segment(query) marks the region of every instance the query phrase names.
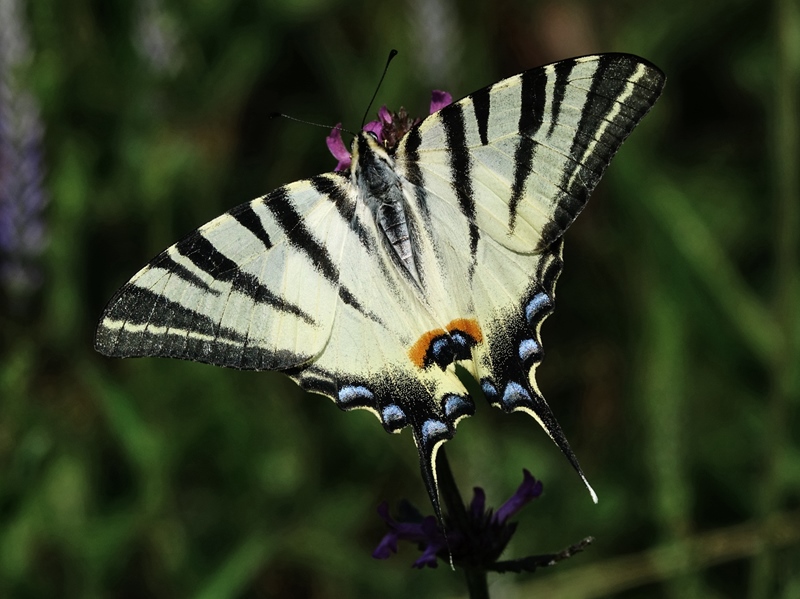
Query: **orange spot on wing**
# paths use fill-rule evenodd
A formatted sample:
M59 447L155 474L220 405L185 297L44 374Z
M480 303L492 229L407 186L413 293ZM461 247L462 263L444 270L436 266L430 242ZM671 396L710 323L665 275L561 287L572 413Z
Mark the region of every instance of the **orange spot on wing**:
M460 318L452 321L447 325L446 329L435 329L424 333L413 345L409 350L408 354L413 364L422 370L425 366L425 358L432 341L438 337L456 330L462 331L474 339L476 343L480 343L483 338L481 329L477 321L473 319Z
M417 340L411 348L408 353L412 363L421 369L424 368L424 362L426 354L431 343L434 339L446 333L445 329L436 329L425 333Z
M482 331L477 321L473 319L466 319L462 318L460 319L456 319L450 322L447 326L448 333L454 330L460 330L469 335L474 339L476 343L480 343L482 340Z

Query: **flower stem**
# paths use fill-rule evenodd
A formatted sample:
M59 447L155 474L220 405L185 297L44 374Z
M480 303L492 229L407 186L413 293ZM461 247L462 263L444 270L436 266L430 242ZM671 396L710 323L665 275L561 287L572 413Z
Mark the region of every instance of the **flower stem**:
M484 569L468 567L464 569L470 599L489 599L489 595L487 577L487 573Z
M466 509L457 486L443 446L438 452L437 459L437 478L442 499L446 508L448 518L459 531L468 531L468 521ZM486 570L479 566L472 565L467 562L462 565L464 572L470 599L489 599L487 576Z

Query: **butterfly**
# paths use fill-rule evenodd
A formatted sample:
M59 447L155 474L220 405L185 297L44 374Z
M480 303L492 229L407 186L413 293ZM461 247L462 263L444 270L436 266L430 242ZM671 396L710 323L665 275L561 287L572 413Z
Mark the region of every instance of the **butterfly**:
M562 268L563 234L581 211L617 149L658 99L666 76L648 61L628 54L605 54L569 59L520 73L475 92L408 126L400 138L362 131L355 136L349 168L285 185L210 221L158 255L115 294L104 311L96 332L95 349L111 357L158 356L184 359L241 369L283 371L306 390L328 396L343 410L368 409L390 433L411 427L427 492L441 521L436 472L437 449L454 435L458 421L474 413L474 403L455 371L458 364L476 378L491 406L532 415L562 451L597 501L559 424L537 386L534 374L543 357L539 328L553 309L555 284Z

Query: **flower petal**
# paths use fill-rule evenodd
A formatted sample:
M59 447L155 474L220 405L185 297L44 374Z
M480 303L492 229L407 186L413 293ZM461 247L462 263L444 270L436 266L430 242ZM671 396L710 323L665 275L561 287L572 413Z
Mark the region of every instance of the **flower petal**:
M388 559L393 553L397 553L398 549L398 544L397 546L398 539L397 534L393 531L386 533L378 545L372 553L372 557L376 559Z
M542 482L535 479L527 469L523 469L524 478L522 483L513 496L506 501L497 511L492 518L493 523L503 524L511 517L517 513L528 503L532 500L540 496L543 490Z
M432 568L438 568L437 554L442 548L442 546L433 544L427 546L422 554L412 565L412 567L420 569L424 568L426 566Z
M452 96L447 92L439 90L433 90L431 95L430 114L432 114L440 110L446 106L452 103Z
M436 531L436 522L434 517L430 516L420 522L414 522L398 521L391 517L389 510L388 503L384 501L378 507L378 514L385 522L390 529L390 534L394 534L397 539L415 542L427 542L431 537L431 524L428 520L432 521L433 530Z
M331 154L339 161L335 169L337 171L342 171L348 169L351 164L351 156L343 142L341 134L341 123L338 123L332 130L330 134L326 138L326 143Z
M485 491L480 487L474 487L473 491L474 493L470 508L472 518L477 521L483 513L485 508Z
M388 125L393 122L393 118L391 113L385 105L380 108L378 112L379 120Z
M375 135L379 143L383 143L384 139L383 135L383 131L384 125L380 121L376 120L377 121L371 121L365 124L363 128L363 131L371 132Z

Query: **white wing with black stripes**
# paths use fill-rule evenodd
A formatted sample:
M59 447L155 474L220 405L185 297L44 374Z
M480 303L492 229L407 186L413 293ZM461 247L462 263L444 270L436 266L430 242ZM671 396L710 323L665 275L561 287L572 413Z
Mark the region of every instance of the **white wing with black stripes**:
M646 61L630 55L610 54L568 60L531 70L496 83L438 111L413 127L396 144L362 131L353 142L350 171L327 174L290 184L218 217L163 252L129 281L110 302L97 329L96 348L107 356L169 356L242 369L285 371L305 388L329 396L343 409L364 408L373 411L390 433L411 426L428 492L439 515L435 462L437 448L454 434L458 420L473 413L474 404L454 372L457 361L475 375L490 403L507 411L525 411L539 422L585 480L573 452L535 382L535 370L543 355L538 329L553 307L555 284L561 270L562 234L577 216L619 146L656 101L666 80L662 72Z

